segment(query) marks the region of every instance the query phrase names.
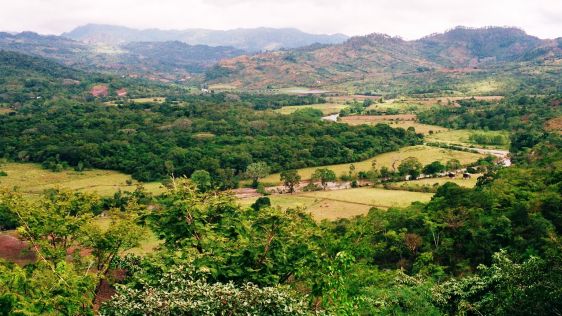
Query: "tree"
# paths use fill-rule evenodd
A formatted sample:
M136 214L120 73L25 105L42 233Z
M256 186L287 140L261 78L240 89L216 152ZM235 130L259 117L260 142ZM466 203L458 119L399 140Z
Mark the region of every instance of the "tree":
M195 183L197 187L201 192L205 192L210 189L211 189L212 185L212 181L210 173L205 170L197 170L191 175L190 179Z
M422 169L422 165L417 158L413 157L408 157L402 161L398 167L398 172L399 170L400 175L404 176L405 175L409 175L412 179L416 179L421 173Z
M139 290L120 286L116 295L102 307L101 315L189 315L306 315L310 313L302 296L283 286L265 287L259 287L250 283L236 285L232 282L228 283L208 283L203 276L198 275L193 267L174 267L167 273L155 285L146 285Z
M258 185L259 179L265 177L269 175L270 170L268 166L265 162L257 162L255 163L249 164L246 170L246 176L252 180L252 187L256 188Z
M448 160L446 164L446 170L449 171L454 171L460 169L462 166L459 160L457 159L450 159L452 160Z
M320 181L323 188L325 190L327 186L328 182L332 182L336 180L337 178L335 172L327 168L318 168L320 169L316 169L312 176L312 180L315 181Z
M301 180L301 177L296 170L292 169L294 170L289 170L281 172L280 177L283 182L285 187L287 187L289 193L293 193L295 190L295 186L299 184Z
M427 175L432 175L445 171L446 167L440 162L439 161L435 161L431 163L423 167L423 173Z

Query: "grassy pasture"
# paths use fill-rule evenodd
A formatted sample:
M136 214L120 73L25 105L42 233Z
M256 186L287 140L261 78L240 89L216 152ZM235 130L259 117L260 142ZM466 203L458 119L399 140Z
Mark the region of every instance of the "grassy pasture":
M481 145L470 142L469 138L471 134L484 134L491 137L492 136L501 135L509 139L509 133L506 131L496 131L474 130L463 130L451 130L430 135L426 136L426 142L435 142L456 144L460 144L468 147L473 145L477 147L482 147L503 149L507 149L509 146L509 144L503 145Z
M427 185L431 186L437 183L440 186L448 182L451 182L463 187L472 188L476 185L477 179L480 175L476 174L469 179L463 179L462 177L450 178L446 177L440 178L427 178L409 181L397 182L393 184L397 186L403 185L414 186L422 186Z
M448 129L440 126L419 123L414 120L408 119L414 115L405 114L403 115L390 115L368 116L348 116L340 118L339 122L345 123L351 125L359 125L364 124L368 125L385 124L389 125L390 127L408 129L409 127L413 127L417 133L421 133L425 135L429 134L430 131L437 133L448 131ZM388 118L392 116L392 119Z
M387 208L398 206L406 206L413 202L419 201L425 202L431 200L432 193L424 193L393 190L388 190L377 188L368 187L362 188L329 191L307 192L303 192L295 194L273 195L269 197L273 206L284 208L293 208L300 207L305 208L309 212L318 220L328 219L329 220L334 220L338 218L348 218L367 213L372 207ZM256 199L256 197L239 200L242 205L251 205Z
M119 190L124 191L134 191L138 182L134 180L132 185L127 185L126 181L131 179L129 175L114 171L102 170L90 170L79 172L72 170L67 170L60 172L53 172L42 168L38 164L22 163L8 163L0 166L0 170L5 171L8 175L4 177L0 177L0 188L9 189L17 188L20 192L31 195L36 195L41 193L47 189L59 187L84 192L95 192L103 196L111 195ZM154 182L144 184L145 189L149 192L157 194L163 192L164 189L161 184Z
M298 110L309 108L320 110L324 115L328 115L338 113L343 109L347 107L347 105L331 103L326 103L324 104L303 105L301 106L285 106L279 109L275 110L275 112L286 115L293 113Z
M12 109L3 107L0 107L0 115L3 115L8 114L14 112L16 112Z
M481 154L465 152L427 146L419 145L415 146L404 147L397 151L381 154L367 160L353 163L357 172L370 170L372 161L376 160L378 169L384 166L391 168L394 162L396 167L399 165L400 161L409 157L416 157L421 163L425 165L437 160L443 163L451 159L457 159L463 164L471 163L484 156ZM350 163L324 166L321 167L329 168L334 171L338 176L349 171ZM319 167L310 167L297 170L304 180L309 180L314 171ZM261 180L263 183L281 183L279 174L273 174Z

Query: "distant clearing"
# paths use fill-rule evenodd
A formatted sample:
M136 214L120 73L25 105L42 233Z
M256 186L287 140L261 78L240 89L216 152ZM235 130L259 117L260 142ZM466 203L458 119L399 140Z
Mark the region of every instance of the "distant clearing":
M458 144L469 147L473 146L481 148L490 148L507 149L509 146L509 144L501 145L482 145L470 142L469 137L473 134L480 134L485 135L491 137L499 135L503 136L507 140L509 140L509 133L506 131L496 131L474 130L468 130L451 130L444 132L437 133L429 135L425 138L427 142L437 142L453 144Z
M324 115L328 115L338 113L343 109L348 106L342 104L328 103L324 104L303 105L301 106L285 106L280 109L274 111L279 113L287 115L295 112L296 111L309 108L314 109L321 110Z
M103 196L108 196L113 194L119 190L124 191L134 191L136 188L137 181L133 181L133 185L127 185L126 181L132 178L128 175L116 171L100 170L96 169L79 172L71 170L67 170L60 172L53 172L42 168L38 164L18 163L8 163L1 166L0 169L6 172L8 175L4 177L0 177L0 188L11 189L15 187L21 192L27 194L36 195L42 193L44 190L58 187L85 192L95 192ZM164 189L160 183L153 182L143 184L147 191L156 194L163 192Z
M381 154L370 159L364 161L353 163L355 167L356 172L370 170L372 161L376 160L378 169L384 166L392 168L393 162L397 168L400 161L409 157L416 157L421 163L425 165L437 160L444 163L451 159L457 159L463 164L471 163L484 156L480 154L446 149L420 145L405 147L397 151ZM309 180L316 169L324 167L333 170L337 176L348 172L350 164L346 164L328 165L329 166L302 168L298 170L303 180ZM279 174L273 174L261 180L265 183L280 183Z
M0 115L3 115L8 114L14 112L16 112L12 109L8 108L0 107Z
M147 97L143 98L125 99L127 101L139 104L153 103L157 103L160 104L165 102L167 98L163 97ZM116 101L108 101L110 102L105 102L106 106L107 105L115 106L117 104Z
M403 114L401 115L396 115L360 116L351 116L341 117L339 121L350 125L359 125L364 124L368 125L385 124L395 128L402 128L407 129L412 126L418 134L419 133L426 135L430 133L430 131L436 133L447 131L449 129L439 126L419 123L411 119L413 117L415 120L416 116L412 114Z
M430 200L433 194L395 190L388 190L369 187L363 188L330 191L304 192L291 195L289 194L269 196L273 206L280 207L284 209L289 208L303 207L309 212L318 220L328 219L329 220L334 220L338 218L348 218L367 213L372 207L387 208L398 206L406 206L416 201L426 202ZM252 204L257 198L241 199L241 204L246 205Z
M320 94L329 92L329 91L304 87L291 87L289 88L282 88L278 90L280 93L289 94Z
M450 178L446 177L438 178L427 178L409 181L397 182L392 184L398 186L402 185L415 186L422 186L427 185L431 186L435 184L442 185L448 182L451 182L463 187L471 188L475 186L478 178L481 174L472 175L470 179L463 179L462 177Z
M562 117L557 117L550 120L545 123L545 128L546 130L555 132L562 133Z

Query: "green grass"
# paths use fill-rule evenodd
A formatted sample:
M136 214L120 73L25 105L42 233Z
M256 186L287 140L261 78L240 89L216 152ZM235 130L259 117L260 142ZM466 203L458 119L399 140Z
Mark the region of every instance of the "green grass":
M492 136L501 135L508 139L509 139L509 133L506 131L496 131L474 130L469 130L466 129L462 130L452 130L441 132L426 136L426 142L438 142L443 143L458 144L463 145L468 147L473 146L481 148L489 148L508 149L510 144L500 145L480 145L475 143L471 143L469 140L470 134L484 134L488 136Z
M96 169L79 172L72 170L67 170L60 172L53 172L42 168L38 164L24 163L9 163L1 165L0 169L6 172L8 175L4 177L0 177L0 188L9 189L17 188L21 192L27 194L36 195L42 193L44 190L58 187L85 192L96 193L104 196L108 196L113 194L119 190L124 191L134 191L138 182L134 180L132 185L127 185L126 181L132 178L128 175L114 171ZM156 194L163 192L165 188L159 183L154 182L143 184L147 191Z
M413 121L401 121L389 120L375 121L367 119L362 120L361 116L357 116L353 117L349 116L347 117L342 117L339 122L345 123L351 125L359 125L364 124L369 125L386 124L394 128L399 128L408 129L409 127L413 127L417 133L421 133L425 135L429 134L430 131L435 132L443 132L449 129L440 126L424 124Z
M453 178L427 178L410 181L397 182L392 184L398 186L402 185L415 186L420 186L427 185L431 186L435 184L442 185L448 182L451 182L463 187L472 188L476 185L477 179L480 175L476 174L472 175L470 179L463 179L459 177Z
M407 206L416 201L426 202L430 200L433 194L427 193L380 189L380 188L365 187L361 188L329 191L303 192L295 194L273 195L269 197L274 207L280 207L284 209L300 207L311 213L318 221L323 219L334 220L338 218L348 218L367 213L372 207L387 208L398 206ZM251 205L256 199L255 197L240 200L241 205Z
M280 109L274 111L278 113L287 115L293 113L298 110L309 108L320 110L325 115L333 114L338 113L343 109L347 107L347 105L342 104L328 103L323 104L304 105L300 106L285 106Z
M401 161L409 157L415 157L424 165L425 165L437 160L443 163L451 159L457 159L463 164L468 164L474 162L485 155L453 150L420 145L418 146L411 146L402 148L398 151L391 152L378 155L370 159L364 161L353 163L357 172L370 170L372 161L376 160L378 169L384 166L392 168L393 163L397 168ZM321 166L333 170L338 176L349 171L350 163L342 164ZM309 180L314 171L319 167L310 167L297 170L303 180ZM261 180L263 183L273 183L277 184L281 182L278 174L273 174Z

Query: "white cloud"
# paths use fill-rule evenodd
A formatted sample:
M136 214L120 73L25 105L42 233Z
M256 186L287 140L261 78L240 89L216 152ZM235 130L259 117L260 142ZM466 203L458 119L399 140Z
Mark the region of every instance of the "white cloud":
M85 23L107 23L142 28L184 29L193 28L229 29L240 27L294 27L313 33L344 33L350 35L360 35L375 32L401 36L408 39L417 38L435 32L440 32L457 25L475 26L504 25L521 27L531 34L546 38L562 37L562 1L558 0L281 0L95 0L0 0L0 30L17 31L30 30L42 33L58 34Z

